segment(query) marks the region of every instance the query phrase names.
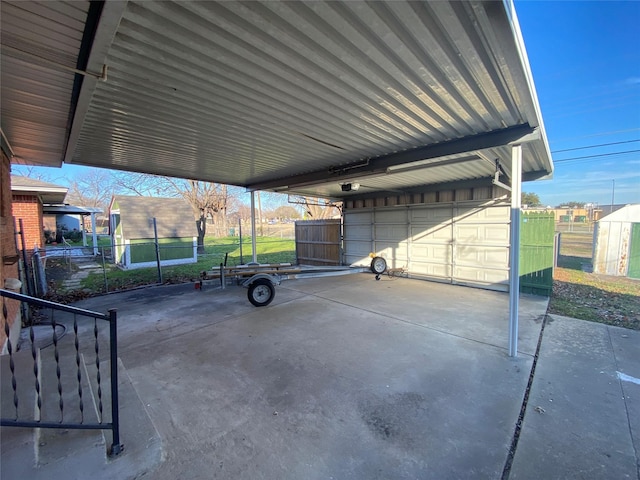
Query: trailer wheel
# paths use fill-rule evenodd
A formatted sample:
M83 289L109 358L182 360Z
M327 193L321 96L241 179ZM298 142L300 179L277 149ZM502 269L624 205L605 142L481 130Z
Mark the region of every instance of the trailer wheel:
M387 265L385 259L381 257L374 257L371 262L370 268L372 272L378 275L384 273L385 269L386 271Z
M270 280L263 278L258 278L248 287L248 299L254 306L259 307L269 305L275 296L275 288Z

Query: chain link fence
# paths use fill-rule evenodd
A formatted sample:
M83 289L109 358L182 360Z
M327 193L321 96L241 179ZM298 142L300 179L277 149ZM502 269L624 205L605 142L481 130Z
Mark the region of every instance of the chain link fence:
M253 238L245 233L241 237L237 228L230 236L220 238L206 236L203 247L199 248L196 242L191 243L150 240L104 245L111 240L107 237L100 238L98 247L67 244L56 247L49 247L34 258L31 275L38 271L38 294L50 298L62 297L66 295L82 296L119 291L143 286L170 283L196 282L203 272L218 269L220 265L235 266L253 261ZM256 237L256 259L258 263L296 263L294 224L288 225L264 225L263 231L271 235Z

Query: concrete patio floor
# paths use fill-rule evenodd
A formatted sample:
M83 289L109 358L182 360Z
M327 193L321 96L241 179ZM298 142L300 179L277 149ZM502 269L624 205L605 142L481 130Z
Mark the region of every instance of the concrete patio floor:
M272 305L258 309L249 304L243 287L197 291L190 285L159 287L84 300L77 305L100 312L117 306L119 322L119 356L141 403L157 432L161 454L144 463L123 432L124 454L96 466L90 478L209 479L429 479L638 478L638 449L640 421L640 386L632 380L640 378L640 332L552 316L546 324L529 400L513 462L507 461L531 372L547 305L547 298L523 295L520 300L519 357L508 357L508 294L415 280L382 278L378 283L369 273L283 282ZM2 454L2 478L11 473L11 462ZM49 478L47 468L33 468L32 478ZM123 409L121 421L132 426L137 422Z

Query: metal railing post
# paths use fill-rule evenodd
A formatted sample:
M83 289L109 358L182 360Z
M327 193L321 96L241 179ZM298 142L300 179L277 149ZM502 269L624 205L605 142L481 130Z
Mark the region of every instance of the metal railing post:
M121 453L124 446L120 443L119 420L118 378L117 349L117 309L109 309L110 337L110 358L111 378L112 432L112 444L109 453L110 456L115 456Z

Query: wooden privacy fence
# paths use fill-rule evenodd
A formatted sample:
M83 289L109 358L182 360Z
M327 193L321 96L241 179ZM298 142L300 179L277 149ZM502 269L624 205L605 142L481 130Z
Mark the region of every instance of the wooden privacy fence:
M521 229L520 236L520 292L547 296L551 295L553 284L554 249L555 227L555 218L553 212L526 212L521 215L520 225Z
M326 220L298 221L295 224L296 252L298 264L331 266L341 264L341 219L328 219Z

